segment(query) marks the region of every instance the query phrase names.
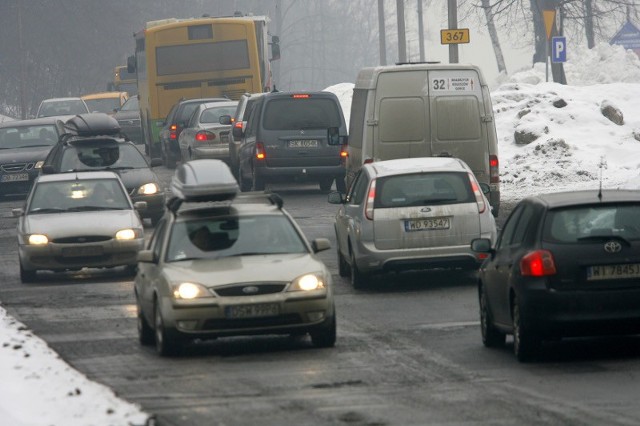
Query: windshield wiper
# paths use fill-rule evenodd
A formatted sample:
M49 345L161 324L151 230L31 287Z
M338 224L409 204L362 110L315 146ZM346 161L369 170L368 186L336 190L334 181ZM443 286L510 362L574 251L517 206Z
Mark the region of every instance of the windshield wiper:
M37 208L30 211L29 212L30 214L49 213L57 213L67 211L67 209L61 208Z
M106 170L120 170L135 169L135 167L129 166L121 166L115 167L107 166L103 168Z
M92 211L111 210L123 210L123 208L121 207L96 206L87 205L89 206L80 206L68 208L66 211Z

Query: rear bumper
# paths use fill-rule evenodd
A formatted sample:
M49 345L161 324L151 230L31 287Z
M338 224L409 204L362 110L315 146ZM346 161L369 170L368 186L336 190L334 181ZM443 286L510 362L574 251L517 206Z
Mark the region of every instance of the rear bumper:
M262 166L256 165L255 171L259 177L266 180L285 179L294 177L299 178L315 179L332 177L335 178L344 178L345 174L345 167L340 165L332 166L306 166L284 167L270 167L263 165Z

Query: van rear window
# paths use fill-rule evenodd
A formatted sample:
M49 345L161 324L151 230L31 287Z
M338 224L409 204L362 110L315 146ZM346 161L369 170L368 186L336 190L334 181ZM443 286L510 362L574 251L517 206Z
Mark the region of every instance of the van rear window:
M311 98L301 99L273 99L266 104L263 125L264 129L269 130L289 130L312 129L325 129L331 127L341 127L340 111L335 101L328 98Z
M400 175L378 178L376 185L376 193L374 208L392 208L412 206L457 204L476 202L466 173L452 172L432 172Z

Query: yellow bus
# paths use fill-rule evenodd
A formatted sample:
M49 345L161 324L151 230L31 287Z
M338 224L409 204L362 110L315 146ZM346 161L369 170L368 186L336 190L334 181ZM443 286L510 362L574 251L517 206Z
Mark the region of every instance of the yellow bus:
M272 90L270 60L280 56L276 37L270 43L267 28L268 18L253 16L236 17L208 17L184 19L170 19L147 22L144 30L135 34L135 55L128 59L128 70L136 73L140 106L141 124L145 140L145 151L151 158L160 157L159 140L158 134L171 107L179 100L212 97L226 97L236 101L244 93L254 93ZM272 58L268 58L268 47L271 43Z
M136 95L138 91L136 81L136 77L135 73L129 73L127 65L122 65L114 67L114 75L112 83L108 86L108 91L127 92L131 96Z

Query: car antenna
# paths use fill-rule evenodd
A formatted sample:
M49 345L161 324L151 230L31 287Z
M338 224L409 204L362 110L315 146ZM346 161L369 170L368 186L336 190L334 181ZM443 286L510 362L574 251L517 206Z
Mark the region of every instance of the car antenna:
M600 170L600 174L599 181L600 179L599 186L599 190L598 197L601 202L602 198L602 187L603 173L603 169L606 169L607 167L605 156L601 156L600 159L598 166Z

